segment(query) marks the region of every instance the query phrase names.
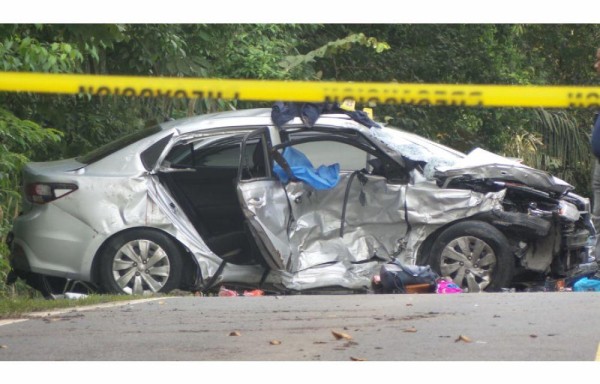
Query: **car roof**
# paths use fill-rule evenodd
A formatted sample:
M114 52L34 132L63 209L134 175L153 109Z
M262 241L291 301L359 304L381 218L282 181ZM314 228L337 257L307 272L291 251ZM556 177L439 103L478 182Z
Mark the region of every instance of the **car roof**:
M185 133L193 131L230 126L266 126L273 125L271 114L271 108L257 108L253 109L247 109L214 113L195 116L162 123L160 125L163 130L177 130L181 133ZM340 126L346 128L360 128L360 124L356 123L348 116L344 114L325 114L320 117L318 122L322 124ZM298 116L285 125L303 125L302 121Z

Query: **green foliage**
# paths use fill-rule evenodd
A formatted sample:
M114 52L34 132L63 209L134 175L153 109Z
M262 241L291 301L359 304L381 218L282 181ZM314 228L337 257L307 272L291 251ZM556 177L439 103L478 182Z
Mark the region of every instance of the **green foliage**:
M44 129L34 122L26 120L21 120L5 109L0 106L0 237L1 241L0 248L0 298L10 294L35 294L22 283L9 288L4 286L7 273L9 268L7 259L8 250L4 241L4 236L10 228L13 218L18 215L20 204L20 170L37 149L49 142L59 142L62 132L52 129Z
M591 68L600 36L600 26L592 24L572 25L444 24L207 24L46 24L40 25L0 24L0 70L46 72L255 79L400 82L406 83L580 85L598 84L598 78ZM258 106L254 103L226 100L68 96L0 93L0 237L4 236L20 204L19 188L21 167L28 160L44 161L78 155L141 127L174 118L216 111ZM588 141L592 110L551 110L377 105L374 110L376 117L393 125L434 139L463 151L478 147L524 159L525 163L553 172L576 186L580 194L589 195L591 160ZM6 268L6 247L0 245L0 280Z
M65 308L94 305L113 302L146 299L152 298L146 296L114 295L88 295L88 296L77 300L73 300L62 298L54 300L47 300L40 297L11 297L0 300L0 319L18 318L29 313L55 310ZM161 297L161 295L155 295L156 298Z
M389 43L379 41L374 37L368 37L361 33L355 33L343 38L328 42L322 46L307 53L302 55L288 56L278 64L284 69L286 73L302 65L311 64L318 58L322 58L331 57L337 54L349 51L352 46L356 44L373 48L376 53L381 53L390 49Z
M13 217L18 213L18 204L20 197L18 192L20 169L37 149L49 142L59 142L62 132L52 129L45 129L31 121L18 119L10 112L0 107L0 203L0 233L4 233Z

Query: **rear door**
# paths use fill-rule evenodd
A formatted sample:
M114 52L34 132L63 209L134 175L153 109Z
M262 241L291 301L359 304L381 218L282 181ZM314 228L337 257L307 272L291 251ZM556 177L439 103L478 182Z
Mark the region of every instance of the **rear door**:
M266 127L247 134L242 143L238 174L237 192L241 207L253 237L267 264L271 269L280 270L287 270L291 262L291 252L288 233L292 220L290 208L286 193L280 181L273 175L271 166L272 162L270 152L272 147L269 131Z

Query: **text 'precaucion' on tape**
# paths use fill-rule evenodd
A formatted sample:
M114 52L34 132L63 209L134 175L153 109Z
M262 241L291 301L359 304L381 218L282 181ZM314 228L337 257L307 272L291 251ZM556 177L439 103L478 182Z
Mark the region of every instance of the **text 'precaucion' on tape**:
M11 72L0 72L0 91L65 94L88 94L98 96L109 96L114 95L144 97L202 98L233 99L251 101L341 102L346 99L352 99L359 103L398 104L449 106L572 108L600 107L600 87L491 85L429 84L294 81L213 79L88 75Z

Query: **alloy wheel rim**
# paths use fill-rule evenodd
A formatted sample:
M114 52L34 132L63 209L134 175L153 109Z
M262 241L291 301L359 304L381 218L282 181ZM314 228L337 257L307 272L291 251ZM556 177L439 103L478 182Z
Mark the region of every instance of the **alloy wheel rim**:
M463 236L453 240L442 250L440 265L440 271L442 275L451 277L453 281L467 292L479 292L484 290L491 282L491 277L497 262L497 258L492 248L484 241L476 237L470 236Z
M141 295L159 292L164 287L170 274L170 263L166 252L157 244L151 240L141 239L128 242L117 251L113 260L112 269L113 278L115 282L124 293Z

